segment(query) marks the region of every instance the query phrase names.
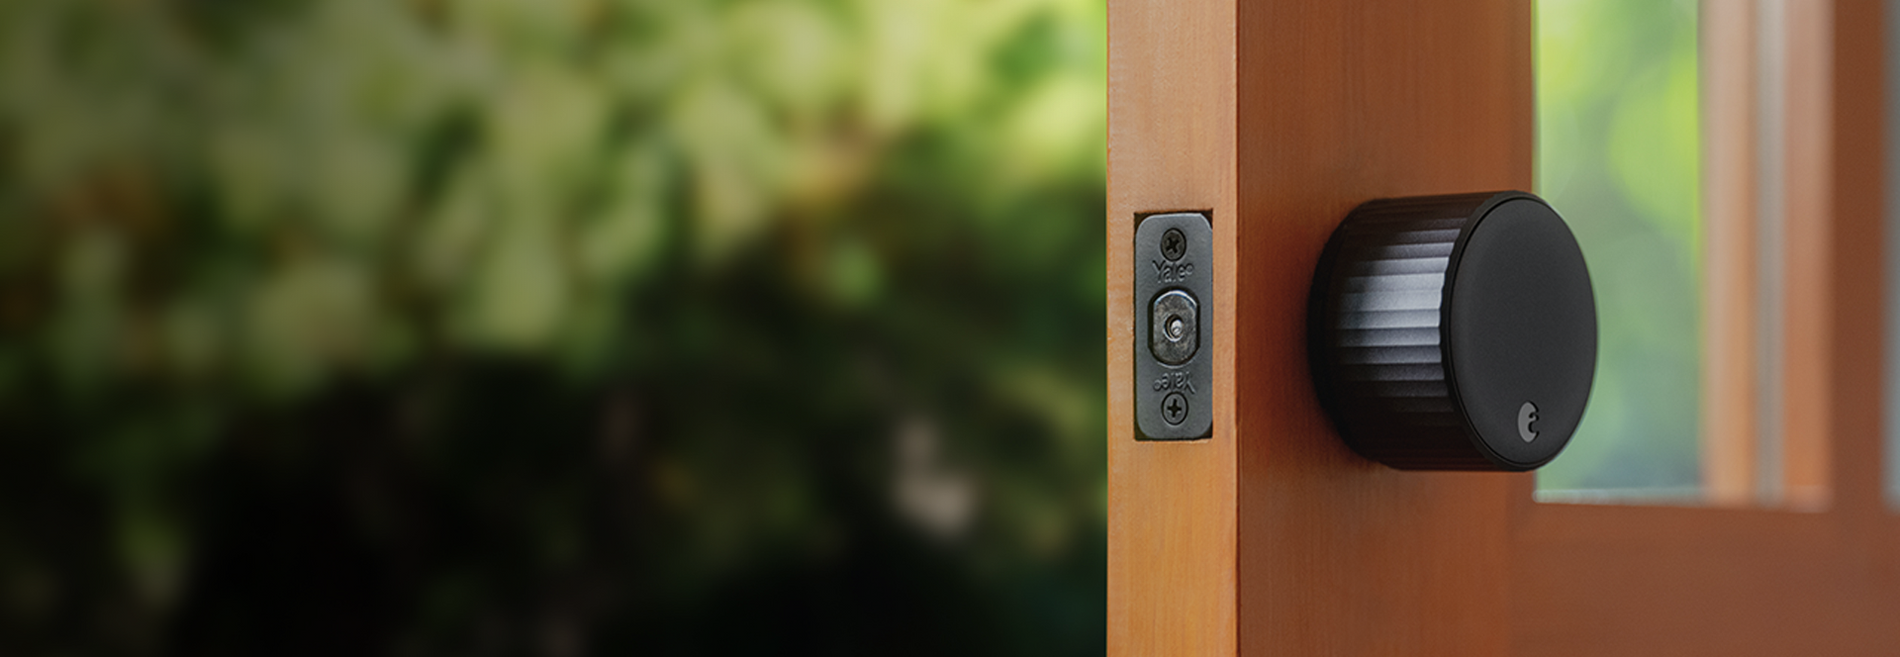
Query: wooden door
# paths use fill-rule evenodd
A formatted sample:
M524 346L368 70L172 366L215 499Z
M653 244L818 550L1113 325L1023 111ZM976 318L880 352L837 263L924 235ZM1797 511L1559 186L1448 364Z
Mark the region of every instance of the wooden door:
M1791 302L1788 434L1797 485L1816 485L1818 503L1799 509L1584 506L1535 503L1532 474L1399 472L1360 458L1344 447L1318 409L1304 356L1304 304L1316 258L1330 231L1351 207L1372 198L1532 187L1532 12L1528 1L1110 0L1108 322L1110 419L1109 646L1114 653L1141 655L1689 655L1900 654L1900 521L1880 500L1881 401L1882 9L1877 2L1796 2L1793 20L1826 47L1804 63L1799 110L1814 119L1789 141L1790 206ZM1214 430L1209 440L1138 442L1133 418L1131 248L1137 214L1170 210L1206 210L1215 229Z

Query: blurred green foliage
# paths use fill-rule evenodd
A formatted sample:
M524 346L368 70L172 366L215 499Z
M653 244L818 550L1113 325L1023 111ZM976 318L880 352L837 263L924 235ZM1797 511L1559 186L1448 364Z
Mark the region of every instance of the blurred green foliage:
M887 654L1100 652L1104 631L1104 8L1087 0L159 0L20 0L0 4L0 652L7 654L550 654L802 651Z
M1537 188L1566 216L1582 247L1592 275L1599 315L1599 369L1586 414L1566 452L1537 474L1540 490L1647 489L1676 497L1700 484L1698 448L1701 304L1700 146L1697 59L1697 3L1691 0L1539 0L1536 5Z

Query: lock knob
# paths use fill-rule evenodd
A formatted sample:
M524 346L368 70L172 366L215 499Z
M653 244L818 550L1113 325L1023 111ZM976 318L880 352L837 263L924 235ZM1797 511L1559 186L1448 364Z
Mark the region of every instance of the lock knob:
M1564 448L1582 418L1595 373L1597 330L1593 292L1583 254L1567 225L1547 203L1530 193L1504 192L1375 200L1353 209L1334 232L1321 255L1309 301L1309 359L1320 401L1347 445L1363 456L1399 469L1524 471L1546 464Z

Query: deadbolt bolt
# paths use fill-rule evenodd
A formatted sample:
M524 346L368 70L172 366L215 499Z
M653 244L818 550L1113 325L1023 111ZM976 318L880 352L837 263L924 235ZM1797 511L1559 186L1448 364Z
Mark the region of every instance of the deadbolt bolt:
M1199 347L1198 305L1192 295L1183 290L1176 289L1165 292L1157 297L1153 303L1151 315L1151 350L1157 360L1170 365L1179 365L1192 359Z

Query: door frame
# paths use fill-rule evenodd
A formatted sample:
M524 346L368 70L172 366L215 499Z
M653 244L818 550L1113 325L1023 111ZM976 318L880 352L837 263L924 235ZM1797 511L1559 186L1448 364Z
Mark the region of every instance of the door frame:
M1791 441L1809 441L1817 460L1804 467L1824 494L1811 511L1537 504L1529 474L1401 472L1364 460L1342 446L1318 408L1307 374L1303 331L1307 286L1325 237L1350 208L1369 198L1532 187L1533 127L1530 2L1507 0L1345 2L1201 0L1109 1L1109 191L1108 214L1109 517L1108 642L1116 654L1392 654L1497 655L1868 654L1900 644L1900 524L1881 498L1884 161L1884 15L1880 2L1805 2L1790 22L1832 45L1811 61L1790 62L1819 87L1788 106L1806 132L1789 134L1789 285L1800 304L1790 309L1789 344ZM1133 432L1133 230L1137 214L1172 210L1208 211L1214 227L1214 437L1186 442L1138 442Z

